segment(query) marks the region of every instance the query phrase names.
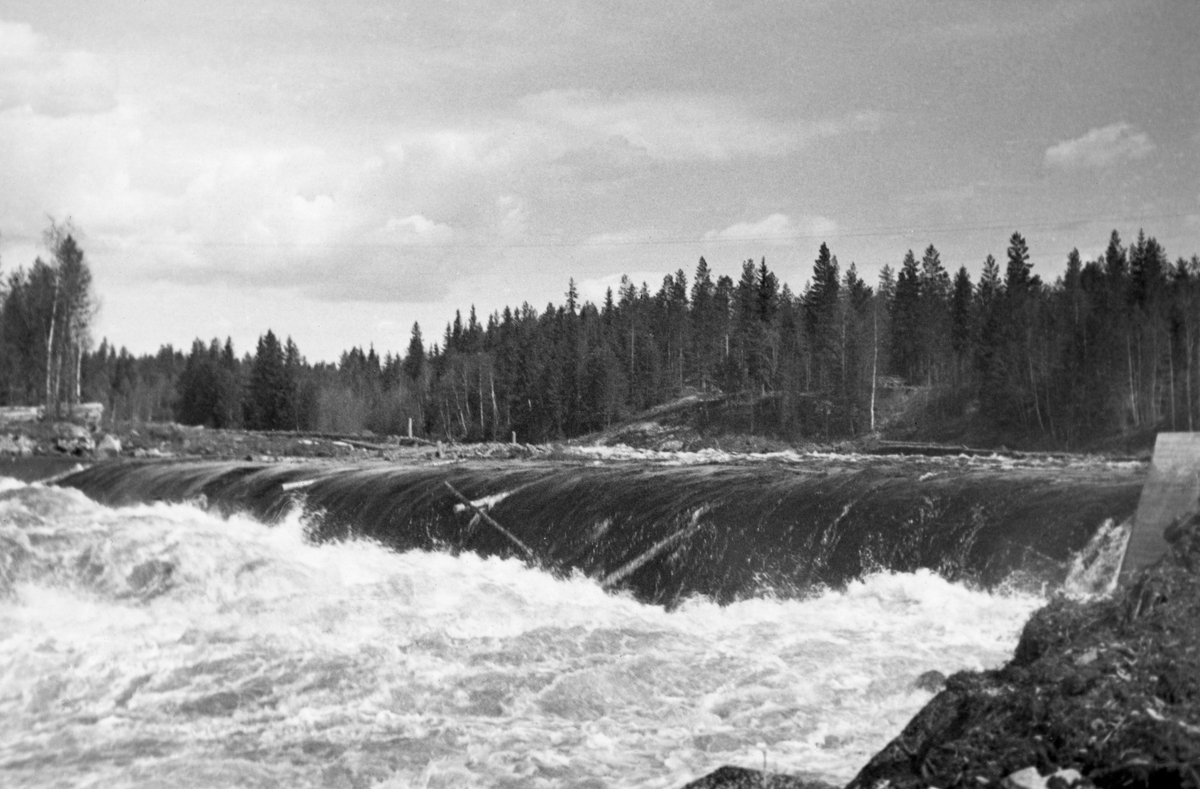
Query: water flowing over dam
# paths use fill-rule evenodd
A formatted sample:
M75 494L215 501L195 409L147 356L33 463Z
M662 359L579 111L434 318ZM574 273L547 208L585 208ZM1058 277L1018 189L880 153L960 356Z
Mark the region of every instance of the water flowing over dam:
M102 464L63 477L55 487L0 478L0 786L213 787L679 787L725 763L802 774L840 784L850 779L933 695L920 675L996 667L1010 656L1023 622L1052 589L1100 564L1113 571L1112 528L1135 508L1144 465L959 460L915 461L817 457L784 462L712 465L528 463L397 466L186 462ZM534 559L456 500L447 480L531 548Z
M486 557L531 554L542 567L612 580L647 602L671 604L693 594L724 602L768 593L785 596L843 584L878 569L905 572L927 567L947 579L967 581L989 588L1015 578L1056 585L1065 579L1072 554L1080 550L1106 521L1124 522L1135 512L1144 470L1135 464L1027 465L959 458L920 461L868 458L818 458L802 464L702 465L590 464L455 464L436 466L343 466L238 462L140 463L102 465L64 477L59 484L78 488L97 501L114 505L151 501L202 501L224 513L244 512L271 523L299 505L310 515L317 540L368 537L396 550L469 551ZM469 507L460 503L446 483L473 500L510 534L489 526Z

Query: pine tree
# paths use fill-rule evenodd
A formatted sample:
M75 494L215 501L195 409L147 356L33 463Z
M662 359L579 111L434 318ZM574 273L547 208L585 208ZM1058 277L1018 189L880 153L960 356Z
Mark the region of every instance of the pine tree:
M815 260L809 289L805 298L805 326L813 358L814 386L828 397L834 397L842 379L841 324L839 317L839 274L837 260L831 254L826 244L822 242Z
M297 346L289 335L284 346L283 389L280 397L279 412L277 418L279 429L299 430L301 426L299 419L300 415L299 408L301 377L302 371L306 364ZM372 346L370 357L374 374L378 379L379 367L377 357Z
M921 281L919 265L911 249L907 251L896 281L895 293L891 301L891 323L892 361L894 371L911 382L919 378L922 334L921 321Z
M950 309L951 321L951 345L954 355L954 377L956 383L961 383L966 373L974 350L973 346L974 332L972 323L974 289L965 266L961 266L954 278Z
M273 332L269 330L259 338L251 367L246 407L246 423L251 429L268 430L288 429L286 407L290 387L284 366L285 362L283 349Z
M925 251L921 263L919 290L919 309L920 319L918 335L920 339L918 368L927 385L941 382L946 363L950 355L950 337L951 331L949 306L951 287L949 276L935 247L931 243Z
M409 342L403 364L404 371L411 381L419 386L425 371L426 361L424 345L419 323L414 321Z
M1029 252L1025 241L1019 232L1014 232L1011 238L1007 253L1008 259L1005 275L1005 289L1010 297L1016 297L1019 292L1027 291L1034 283L1031 274L1032 265L1029 261Z
M719 324L716 301L716 289L707 263L702 256L698 263L690 294L691 348L690 354L691 358L690 366L696 381L702 389L707 390L717 377L723 341Z

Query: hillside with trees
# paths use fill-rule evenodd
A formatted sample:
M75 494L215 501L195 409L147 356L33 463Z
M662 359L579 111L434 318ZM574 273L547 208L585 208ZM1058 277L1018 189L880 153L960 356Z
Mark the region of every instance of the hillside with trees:
M681 268L652 290L627 278L598 305L581 301L572 279L560 305L507 307L480 320L473 309L455 315L438 340L430 344L415 323L405 354L351 348L335 363L308 364L293 341L265 332L253 352L238 356L230 340L195 341L187 352L166 345L155 355L136 357L105 342L88 351L88 325L95 303L82 253L69 232L53 224L46 238L55 258L9 275L3 296L3 394L9 405L99 400L116 421L175 421L218 428L404 434L411 419L417 436L458 441L507 440L515 433L523 443L559 440L597 431L686 394L705 393L722 401L731 429L786 440L833 441L886 431L906 437L1069 449L1092 446L1113 436L1193 429L1200 423L1200 257L1170 261L1160 243L1140 232L1128 248L1114 230L1104 255L1087 262L1074 250L1052 283L1033 270L1025 238L1013 232L1002 263L989 255L974 283L965 267L949 272L934 245L883 268L877 282L869 284L821 243L803 291L795 292L763 260L745 260L739 277L715 276L702 257L690 278ZM894 420L897 401L907 403L904 422ZM885 425L883 403L893 403Z

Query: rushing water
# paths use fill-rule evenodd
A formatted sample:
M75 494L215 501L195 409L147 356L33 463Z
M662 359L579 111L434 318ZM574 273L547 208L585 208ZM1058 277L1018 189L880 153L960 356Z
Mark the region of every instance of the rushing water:
M1063 584L1073 556L1083 549L1104 521L1122 522L1136 510L1145 467L1102 463L1014 464L1006 459L951 458L906 460L829 455L797 457L796 461L678 466L658 463L570 463L338 464L188 461L106 463L64 477L59 484L78 488L99 502L118 506L136 502L201 500L225 514L244 512L273 523L300 500L308 511L321 513L314 533L322 540L366 535L394 549L468 551L484 556L532 555L543 566L615 581L642 601L670 605L698 594L724 604L769 593L802 597L823 586L836 588L880 570L911 572L928 567L944 578L994 589L1019 575L1036 588ZM509 536L484 524L460 503L447 484L488 510Z
M1041 600L1028 594L974 591L927 572L879 573L803 599L753 598L721 606L697 597L669 610L605 591L583 574L558 578L510 559L414 550L398 552L364 539L314 545L304 538L313 527L296 511L271 528L245 515L220 516L185 503L102 507L77 491L4 481L0 485L0 786L205 787L447 787L452 786L677 787L728 762L845 782L931 697L913 685L920 673L997 666L1011 654L1020 626Z

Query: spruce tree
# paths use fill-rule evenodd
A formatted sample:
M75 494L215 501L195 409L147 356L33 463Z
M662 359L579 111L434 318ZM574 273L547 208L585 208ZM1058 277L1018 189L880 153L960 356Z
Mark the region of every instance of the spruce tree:
M815 386L828 396L832 396L842 377L841 363L842 359L840 342L841 332L839 317L839 274L837 261L826 244L822 242L815 260L809 289L805 299L805 324L813 359Z
M419 386L425 370L426 361L425 350L419 323L415 321L412 328L409 342L403 364L404 371L411 381Z
M961 266L954 278L950 309L951 319L951 345L955 361L954 370L956 382L961 383L973 353L973 345L974 333L972 323L974 289L965 266Z
M911 249L906 253L896 280L895 294L891 301L892 359L894 371L911 382L918 378L920 369L922 330L920 267Z
M288 396L288 377L284 368L284 351L273 331L269 330L259 338L251 367L246 407L246 422L251 429L268 430L287 429L286 403Z

